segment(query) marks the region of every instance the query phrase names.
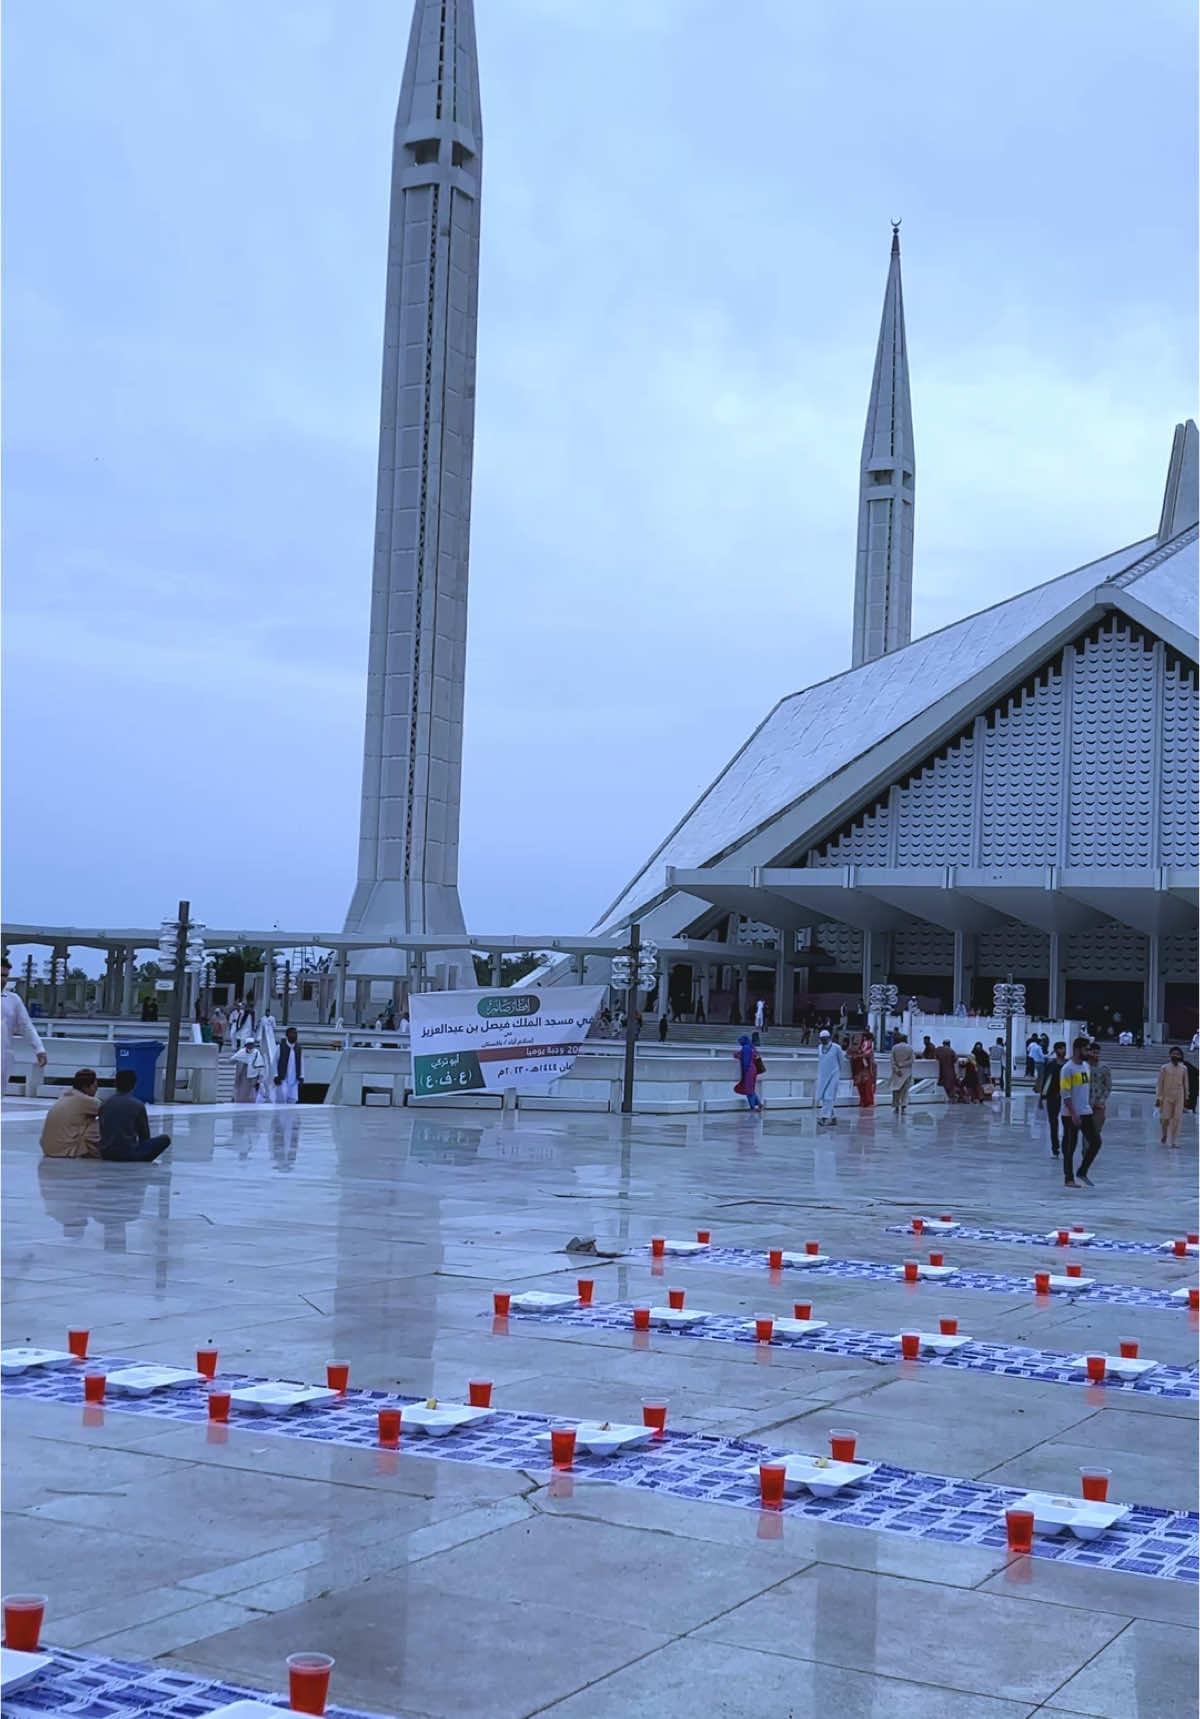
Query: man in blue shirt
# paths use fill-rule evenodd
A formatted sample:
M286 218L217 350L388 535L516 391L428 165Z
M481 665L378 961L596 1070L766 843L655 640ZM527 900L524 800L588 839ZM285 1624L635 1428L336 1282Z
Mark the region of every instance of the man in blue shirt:
M152 1137L145 1104L133 1095L137 1076L131 1069L120 1069L115 1076L115 1093L101 1104L99 1112L100 1156L107 1160L121 1162L148 1162L156 1159L170 1146L170 1137L166 1135Z

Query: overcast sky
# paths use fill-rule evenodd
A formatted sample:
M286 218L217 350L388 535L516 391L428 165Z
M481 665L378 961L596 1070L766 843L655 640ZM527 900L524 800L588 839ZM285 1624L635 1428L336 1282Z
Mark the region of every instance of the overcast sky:
M915 631L924 632L1155 530L1173 423L1195 410L1195 32L1193 0L861 0L476 0L486 133L461 887L469 926L494 933L586 930L778 697L849 665L858 458L894 217L900 217L917 454ZM11 0L4 10L5 917L99 925L155 922L185 894L208 924L340 927L354 882L371 560L390 138L410 19L408 0Z

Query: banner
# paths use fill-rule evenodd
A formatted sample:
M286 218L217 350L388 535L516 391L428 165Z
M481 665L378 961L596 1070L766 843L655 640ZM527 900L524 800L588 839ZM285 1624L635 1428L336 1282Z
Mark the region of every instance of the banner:
M552 988L545 994L517 989L463 990L411 993L409 1003L414 1097L433 1099L458 1093L518 1091L547 1092L551 1084L570 1070L604 998L604 986Z

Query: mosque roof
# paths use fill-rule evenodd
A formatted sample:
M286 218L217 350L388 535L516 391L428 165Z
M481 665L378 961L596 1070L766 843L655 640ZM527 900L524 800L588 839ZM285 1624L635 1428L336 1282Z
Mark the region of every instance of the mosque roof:
M904 730L905 747L938 744L938 735L1030 672L1086 624L1093 613L1118 608L1192 659L1196 654L1198 576L1200 568L1195 524L1165 542L1153 536L1078 568L781 700L711 784L597 923L607 928L660 901L667 892L666 867L701 868L739 852L745 863L772 864L783 836L756 845L753 839L837 775ZM788 843L805 821L789 819Z

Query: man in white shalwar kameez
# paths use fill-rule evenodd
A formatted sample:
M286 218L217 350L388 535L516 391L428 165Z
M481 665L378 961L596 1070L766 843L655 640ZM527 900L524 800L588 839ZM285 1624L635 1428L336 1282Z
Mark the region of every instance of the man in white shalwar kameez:
M11 963L5 957L0 965L0 1090L6 1095L12 1070L14 1045L17 1039L22 1039L31 1044L38 1067L44 1067L48 1059L43 1044L29 1016L24 1003L15 990L10 990Z
M820 1111L818 1126L837 1125L834 1110L839 1087L845 1068L845 1060L842 1050L826 1028L820 1032L818 1050L816 1096Z
M300 1088L302 1077L302 1050L299 1044L296 1027L288 1027L283 1042L279 1044L274 1083L274 1099L277 1104L294 1104L299 1102Z

